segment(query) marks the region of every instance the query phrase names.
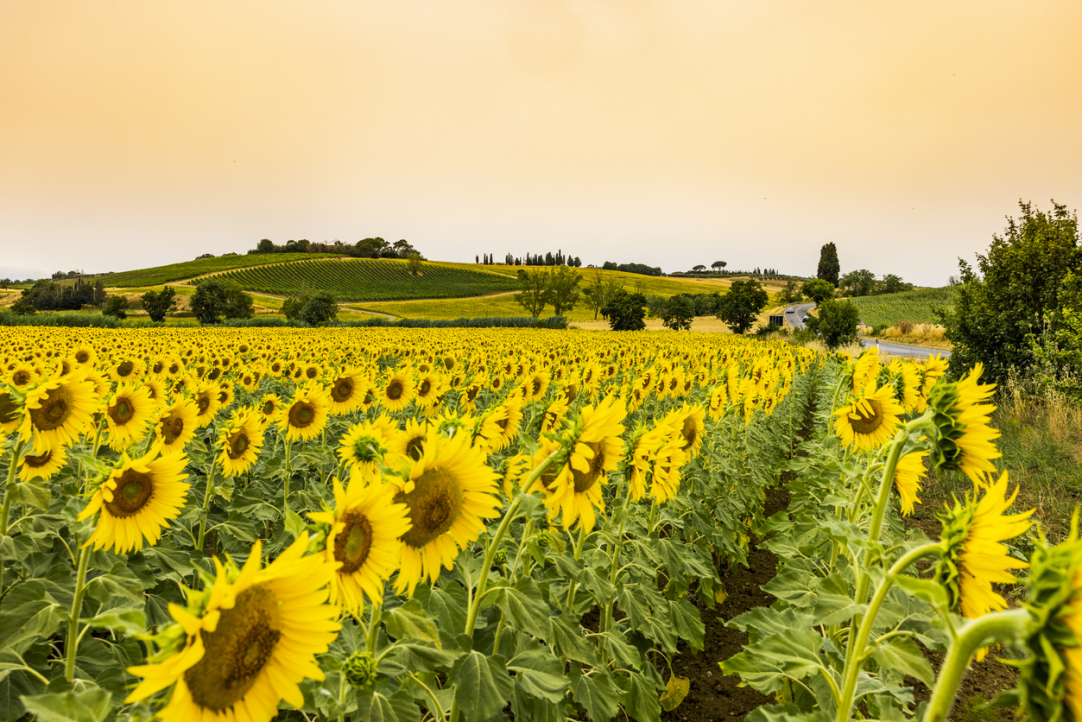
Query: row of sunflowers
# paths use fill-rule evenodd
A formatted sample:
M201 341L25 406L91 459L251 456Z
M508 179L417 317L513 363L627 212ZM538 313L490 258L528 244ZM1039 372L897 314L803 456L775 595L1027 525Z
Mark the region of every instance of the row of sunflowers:
M769 590L778 601L729 621L750 634L747 648L722 667L778 701L753 713L759 720L945 719L964 670L997 643L1016 647L1023 675L1012 700L1038 719L1081 719L1078 648L1082 550L1076 534L1056 547L1037 539L1028 563L1017 539L1031 528L1027 513L1011 514L1007 475L997 475L990 386L980 383L980 370L950 382L943 361L883 363L873 348L854 362L791 346L720 335L559 333L546 331L228 330L159 332L17 329L0 344L0 469L8 468L0 519L0 720L78 710L79 719L251 720L286 719L476 720L659 719L687 694L687 682L671 671L677 649L703 649L703 615L725 599L725 570L744 561L752 533L782 559ZM944 512L938 540L904 529L928 469L970 477L974 491ZM995 588L1029 566L1030 600L1013 610ZM785 512L763 519L763 499L787 471L792 502ZM914 704L913 678L933 688L929 702ZM937 677L921 647L946 654Z

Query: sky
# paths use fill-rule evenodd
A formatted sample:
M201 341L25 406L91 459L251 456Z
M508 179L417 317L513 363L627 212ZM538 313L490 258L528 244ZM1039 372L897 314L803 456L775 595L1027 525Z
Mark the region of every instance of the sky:
M188 260L202 253L246 252L262 238L354 242L364 237L405 238L432 260L471 261L478 255L562 250L586 263L639 262L674 271L725 260L731 270L770 266L785 274L814 275L822 243L836 242L843 272L863 267L929 286L944 285L961 258L983 251L1024 199L1049 209L1052 198L1074 210L1082 201L1082 2L914 0L905 3L688 0L342 0L22 2L0 0L0 276L46 275L56 270L117 271Z

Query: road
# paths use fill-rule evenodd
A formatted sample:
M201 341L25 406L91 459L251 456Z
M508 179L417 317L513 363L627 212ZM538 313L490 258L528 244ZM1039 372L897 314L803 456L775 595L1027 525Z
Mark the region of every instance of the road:
M938 354L945 358L951 357L951 352L947 350L922 348L886 342L862 336L860 339L862 346L867 347L878 345L880 353L898 356L922 357ZM814 303L805 303L792 306L794 313L785 313L784 317L789 326L796 330L803 329L805 325L802 320L815 305Z

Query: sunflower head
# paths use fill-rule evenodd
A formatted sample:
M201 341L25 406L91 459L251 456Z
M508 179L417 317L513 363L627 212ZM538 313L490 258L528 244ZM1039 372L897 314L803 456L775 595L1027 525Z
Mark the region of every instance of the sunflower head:
M888 385L877 387L873 379L863 390L851 400L850 404L835 411L835 430L845 446L853 446L870 451L878 448L890 439L899 424L899 417L904 411L902 406L895 400L893 387Z
M976 483L981 483L984 475L996 471L990 460L1001 457L993 441L1000 436L999 432L990 426L990 415L996 408L983 402L989 400L995 389L995 384L980 384L978 381L982 373L982 365L978 363L965 378L955 383L938 383L931 390L927 403L932 412L933 431L929 435L933 444L932 459L935 470L960 470Z
M291 403L284 411L286 426L286 436L289 441L308 441L319 435L325 428L327 423L329 402L323 390L312 384L297 387Z
M44 449L71 445L92 423L92 414L97 411L98 401L92 383L86 381L82 371L40 383L26 393L22 422L19 427L20 437L25 441L34 440L36 449L40 454Z

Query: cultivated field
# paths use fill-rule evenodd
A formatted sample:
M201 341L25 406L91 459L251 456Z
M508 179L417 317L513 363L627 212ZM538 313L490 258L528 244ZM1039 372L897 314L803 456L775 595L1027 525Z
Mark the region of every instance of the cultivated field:
M935 308L950 308L954 301L954 291L950 286L941 288L910 291L901 293L862 297L850 299L859 309L861 320L872 326L890 325L898 321L906 321L931 324L937 321L934 312Z

